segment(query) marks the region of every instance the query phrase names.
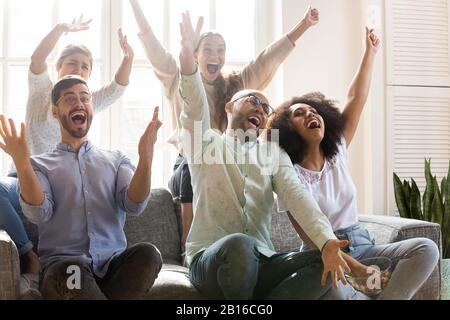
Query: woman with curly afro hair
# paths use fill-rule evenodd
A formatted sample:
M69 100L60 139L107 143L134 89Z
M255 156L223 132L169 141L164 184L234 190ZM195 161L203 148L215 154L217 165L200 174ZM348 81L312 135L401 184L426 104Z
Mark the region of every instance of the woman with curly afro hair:
M302 184L310 191L324 214L328 217L337 237L342 240L348 240L351 245L343 251L354 276L367 277L367 285L373 274L370 269L358 262L366 258L387 257L391 259L394 268L387 283L380 275L378 284L382 290L377 299L411 299L417 291L430 275L438 262L439 252L435 243L429 239L417 238L384 245L376 245L366 229L359 225L356 202L356 188L351 178L347 164L347 149L355 134L369 92L375 57L380 45L380 40L374 35L373 30L366 29L366 50L359 69L349 89L347 100L343 112L336 107L335 101L327 99L323 94L316 92L293 98L281 105L269 121L268 130L278 130L280 146L287 152L291 159ZM307 235L308 231L301 228L288 212L290 219L304 241L303 250L315 249ZM349 290L343 297L353 299L363 297L347 285L339 290ZM286 211L280 200L279 211Z

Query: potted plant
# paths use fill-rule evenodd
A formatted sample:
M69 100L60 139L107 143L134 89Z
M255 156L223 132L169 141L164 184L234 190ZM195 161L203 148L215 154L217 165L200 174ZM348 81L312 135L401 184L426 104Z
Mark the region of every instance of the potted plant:
M431 174L431 160L425 160L425 171L426 187L422 197L415 181L411 177L411 182L406 180L402 181L394 172L394 185L395 199L400 216L404 218L414 219L428 221L440 224L441 228L442 238L443 261L442 265L443 283L443 295L450 297L450 287L445 289L445 278L450 272L450 164L447 177L444 177L439 184L436 177Z

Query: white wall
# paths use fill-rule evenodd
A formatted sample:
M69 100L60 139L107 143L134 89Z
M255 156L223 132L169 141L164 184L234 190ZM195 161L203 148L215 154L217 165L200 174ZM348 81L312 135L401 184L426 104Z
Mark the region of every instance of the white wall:
M341 108L345 102L347 89L359 65L363 52L363 28L367 20L367 9L369 5L381 5L382 0L314 0L308 1L300 0L281 0L280 4L282 12L282 29L284 33L288 32L302 17L309 3L320 10L320 23L306 34L298 41L296 49L284 64L282 76L282 97L289 98L294 95L299 95L312 91L321 91L328 97L338 100ZM374 77L371 96L365 110L356 136L349 151L349 162L350 170L358 191L358 207L360 213L369 214L375 213L380 214L386 213L385 189L386 185L385 154L385 117L384 112L385 108L383 56L384 51L380 50ZM381 36L383 30L379 30Z

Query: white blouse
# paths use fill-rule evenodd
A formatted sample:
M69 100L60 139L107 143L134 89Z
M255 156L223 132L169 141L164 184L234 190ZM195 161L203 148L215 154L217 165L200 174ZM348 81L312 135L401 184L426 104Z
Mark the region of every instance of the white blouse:
M345 139L342 136L341 143L338 147L338 153L334 156L332 160L326 160L323 168L320 172L312 171L295 164L295 169L300 180L311 193L322 211L329 219L334 231L346 228L358 223L357 210L357 191L349 172L347 164L347 147ZM278 210L281 212L286 211L284 204L278 200Z

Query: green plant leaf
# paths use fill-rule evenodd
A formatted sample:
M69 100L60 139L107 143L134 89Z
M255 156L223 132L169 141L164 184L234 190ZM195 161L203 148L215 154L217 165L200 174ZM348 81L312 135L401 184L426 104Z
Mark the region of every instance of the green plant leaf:
M410 204L410 214L413 219L422 220L423 220L423 217L421 207L421 197L420 192L414 179L412 177L411 181L411 185L412 185L411 189Z
M444 209L440 192L436 177L433 177L433 180L435 192L432 203L431 210L432 216L431 220L432 222L440 224L442 226L443 219Z
M441 182L441 193L443 202L445 203L447 192L447 178L445 177L444 176Z
M401 217L406 218L411 218L409 212L408 206L406 205L406 201L404 187L399 177L394 173L393 176L394 186L394 190L395 198L398 210Z
M431 221L432 216L431 212L431 208L434 195L435 194L434 185L431 173L431 160L429 160L425 159L425 173L426 187L423 196L423 210L424 220L429 221Z
M407 208L407 210L409 214L410 218L412 218L411 210L410 206L411 190L410 184L409 181L405 180L404 179L403 183L405 198L405 204Z

